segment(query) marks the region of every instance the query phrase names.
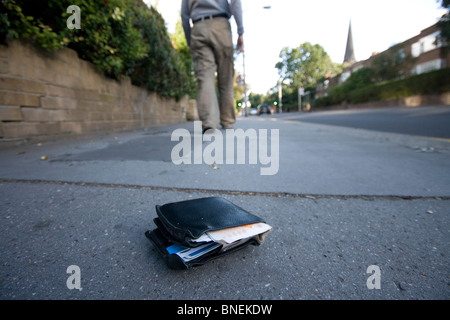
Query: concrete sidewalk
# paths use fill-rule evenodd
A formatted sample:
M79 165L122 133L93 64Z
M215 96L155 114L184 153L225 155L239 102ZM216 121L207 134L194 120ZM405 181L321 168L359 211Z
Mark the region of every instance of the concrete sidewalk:
M177 143L170 140L172 132L179 127L193 133L193 123L163 127L151 130L29 145L0 151L0 241L0 299L449 299L449 249L450 145L447 141L290 121L288 114L278 116L239 118L236 128L279 129L279 172L272 176L260 176L261 164L232 165L184 164L177 166L171 162L171 150ZM274 229L261 247L250 247L192 270L170 271L144 235L145 231L154 228L155 205L213 195L221 196L264 218ZM80 266L82 291L68 289L66 282L70 274L65 272L70 265ZM381 269L381 289L368 290L366 269L373 264Z

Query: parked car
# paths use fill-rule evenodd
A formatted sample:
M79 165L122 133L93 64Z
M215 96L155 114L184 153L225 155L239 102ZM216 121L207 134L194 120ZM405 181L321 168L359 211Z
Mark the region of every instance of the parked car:
M273 111L270 105L266 104L262 104L257 107L257 113L258 115L265 114L273 114Z
M258 114L257 109L258 108L253 107L251 108L250 109L250 115L257 115Z

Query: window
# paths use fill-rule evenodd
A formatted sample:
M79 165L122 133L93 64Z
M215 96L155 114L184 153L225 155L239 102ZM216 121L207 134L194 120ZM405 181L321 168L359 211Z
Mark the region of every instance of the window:
M342 73L340 79L339 78L339 83L343 83L350 77L351 73L352 72L347 72L349 71Z
M441 59L436 59L418 65L412 70L412 74L421 74L435 70L441 69L441 68L445 67L445 62Z
M417 57L426 52L430 51L439 47L441 47L442 43L439 43L437 39L440 33L440 31L438 31L434 33L424 37L420 39L417 42L413 43L411 48L412 54L413 57Z
M421 53L420 42L415 42L417 43L413 43L411 49L411 53L413 57L418 57Z

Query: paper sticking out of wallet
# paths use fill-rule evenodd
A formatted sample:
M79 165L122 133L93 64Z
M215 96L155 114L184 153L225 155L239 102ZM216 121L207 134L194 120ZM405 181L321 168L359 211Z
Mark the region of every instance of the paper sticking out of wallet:
M261 237L267 234L272 228L268 224L264 223L257 223L253 224L250 224L242 226L235 227L212 231L207 232L207 234L213 241L218 242L223 242L229 244L231 244L237 241L255 236L259 236Z
M248 241L253 237L259 243L263 243L266 236L272 229L272 227L265 223L258 223L207 232L199 238L194 241L203 244L199 246L191 248L176 244L167 248L168 254L176 254L185 261L189 261L199 257L221 246L221 251L225 251Z

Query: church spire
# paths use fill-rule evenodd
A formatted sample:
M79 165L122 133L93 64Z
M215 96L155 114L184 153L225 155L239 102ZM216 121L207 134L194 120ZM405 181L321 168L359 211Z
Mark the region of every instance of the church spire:
M354 50L352 33L351 22L350 20L349 26L347 42L345 54L344 59L344 63L348 62L346 63L352 64L356 62L356 61Z

